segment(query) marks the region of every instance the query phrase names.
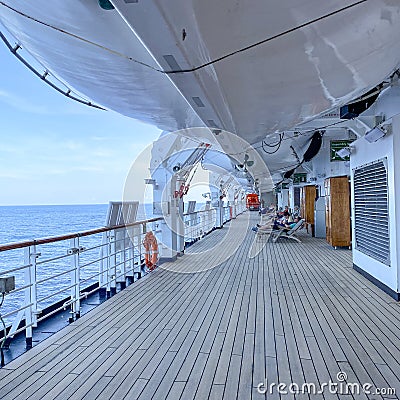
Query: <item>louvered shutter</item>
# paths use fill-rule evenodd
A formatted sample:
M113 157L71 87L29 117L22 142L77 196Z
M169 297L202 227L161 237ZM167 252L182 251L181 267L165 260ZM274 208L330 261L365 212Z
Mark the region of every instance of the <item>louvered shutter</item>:
M356 249L371 257L388 265L390 264L389 224L388 205L388 188L387 169L383 160L381 160L354 170L355 226L355 235Z

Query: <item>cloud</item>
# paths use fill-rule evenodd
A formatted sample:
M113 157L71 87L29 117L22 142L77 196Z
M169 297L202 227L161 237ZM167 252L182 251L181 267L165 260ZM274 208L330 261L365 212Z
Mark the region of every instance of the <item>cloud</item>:
M11 180L20 179L24 179L25 177L22 173L12 172L0 172L0 179L13 179Z
M111 151L107 149L97 149L92 153L94 157L107 158L114 157L114 153Z
M69 140L61 143L60 146L62 149L70 150L68 151L74 151L82 149L83 147L82 143L77 141Z
M0 101L20 111L37 114L49 114L49 109L42 105L36 105L22 97L14 95L3 90L0 90Z
M24 154L25 152L23 148L19 145L11 145L7 143L1 142L0 143L0 153L9 153L15 155L20 154Z
M91 136L89 139L93 141L108 141L112 139L111 137L99 136Z
M92 113L98 111L80 104L71 99L67 100L67 103L62 105L54 102L49 106L42 104L37 104L40 99L34 98L31 93L25 97L13 94L3 90L0 90L0 102L1 102L19 111L26 113L41 115L67 115L86 116L91 117ZM58 94L60 101L64 102L62 94Z

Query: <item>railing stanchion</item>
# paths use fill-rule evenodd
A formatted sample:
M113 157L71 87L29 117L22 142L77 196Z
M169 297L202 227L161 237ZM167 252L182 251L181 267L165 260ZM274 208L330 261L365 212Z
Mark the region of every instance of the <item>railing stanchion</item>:
M21 249L24 253L23 265L16 265L9 269L0 271L1 276L9 275L15 277L16 287L9 293L10 297L4 315L8 330L7 338L11 338L20 333L25 334L27 350L32 347L33 335L33 329L43 320L71 306L70 322L80 317L81 311L81 292L84 291L86 296L92 295L98 291L97 283L109 296L112 291L116 292L117 280L135 277L135 273L145 273L145 266L141 265L143 253L142 240L149 224L164 219L160 217L147 220L130 223L126 225L108 226L86 231L58 236L0 245L0 253ZM89 237L103 233L101 242L86 249L81 247L82 237ZM42 245L46 248L46 255L42 258L39 252ZM116 230L124 231L124 236L116 235ZM43 276L38 276L38 268L40 273L44 272ZM84 250L85 256L79 257ZM51 250L57 253L51 255ZM128 235L132 231L134 235Z
M121 252L120 255L120 273L117 275L120 275L119 280L121 285L121 289L125 288L126 286L127 274L126 275L127 268L126 264L127 260L126 253L127 247L129 243L129 238L126 229L122 230L122 240L120 243Z
M78 237L70 239L70 248L68 253L71 255L71 310L71 314L69 318L69 322L72 323L76 319L80 317L80 275L79 254L80 250L79 245L79 238Z
M102 241L100 249L99 276L99 289L101 294L104 291L106 291L107 273L107 253L108 241L108 237L107 233L103 233L102 237Z
M110 238L110 256L109 254L110 264L109 274L110 282L110 287L111 295L114 295L116 292L116 278L117 274L116 272L117 256L116 252L117 246L116 247L117 234L116 230L112 230L113 234Z
M26 247L25 252L25 259L26 265L30 265L25 269L24 278L26 287L25 292L25 305L31 304L26 308L25 313L26 337L26 349L32 348L33 326L37 326L37 307L36 278L37 258L41 255L36 252L36 245Z

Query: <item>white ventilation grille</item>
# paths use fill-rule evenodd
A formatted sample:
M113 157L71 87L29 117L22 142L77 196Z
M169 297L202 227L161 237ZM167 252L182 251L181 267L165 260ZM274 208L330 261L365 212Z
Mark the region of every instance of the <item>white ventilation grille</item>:
M387 171L384 160L380 160L371 164L358 168L354 170L354 186L355 208L355 235L356 249L371 257L388 265L390 264L389 225L388 204L388 188Z

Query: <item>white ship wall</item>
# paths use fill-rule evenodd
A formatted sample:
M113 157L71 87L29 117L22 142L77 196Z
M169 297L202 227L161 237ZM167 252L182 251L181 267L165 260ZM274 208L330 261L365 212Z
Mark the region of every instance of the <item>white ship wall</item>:
M399 270L400 234L400 160L398 156L400 149L400 115L396 115L393 119L393 132L374 143L368 143L365 139L361 138L355 142L356 148L351 157L350 165L352 173L352 197L351 201L352 209L352 219L353 255L353 263L358 267L397 293L399 292L400 284ZM376 260L361 252L355 248L354 193L353 170L358 167L387 157L388 179L388 199L389 221L390 251L390 266L386 265L381 262Z
M287 189L282 189L280 193L278 193L278 208L283 208L287 206L289 206L289 190Z
M326 178L338 176L345 176L350 174L349 164L343 161L330 161L330 140L336 140L349 139L349 136L346 131L342 129L342 130L335 130L335 136L324 136L322 145L320 150L318 154L313 158L312 163L313 175L316 179L314 183L320 187L319 195L324 197L324 182Z

